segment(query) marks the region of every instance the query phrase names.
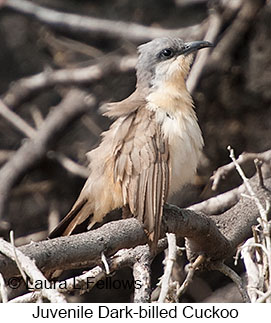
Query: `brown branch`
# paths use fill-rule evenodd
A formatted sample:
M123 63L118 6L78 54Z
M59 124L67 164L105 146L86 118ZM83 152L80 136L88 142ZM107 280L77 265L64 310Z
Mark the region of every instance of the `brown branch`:
M31 139L36 136L36 130L33 128L19 116L5 105L1 99L0 102L0 114L17 129L25 135ZM87 168L78 164L67 157L63 154L58 152L49 151L47 155L48 158L56 160L60 165L71 173L84 178L88 178L89 172ZM17 93L21 96L23 92L19 89L16 89Z
M187 81L186 80L187 87L190 93L194 92L199 81L204 67L210 56L210 48L206 49L208 50L203 51L199 51L197 54L196 59L189 74ZM208 19L208 29L205 35L204 40L209 41L214 44L216 40L221 28L222 23L221 18L218 14L218 13L215 12L211 14L210 15Z
M10 191L17 180L30 168L43 158L52 144L53 139L55 139L56 134L63 130L73 119L80 116L94 106L95 102L94 98L81 91L73 89L68 93L58 106L51 111L39 129L34 137L26 141L0 170L0 218L3 213L4 207Z
M239 44L244 38L245 33L248 31L256 17L260 9L266 4L266 0L246 0L241 2L242 4L234 20L226 30L223 36L212 53L211 58L208 65L209 67L214 66L221 69L228 70L231 64L231 60L233 51L237 49Z
M199 255L194 262L189 264L188 267L188 272L186 277L182 284L178 289L176 295L177 293L177 298L180 298L181 295L184 294L188 287L191 283L193 279L195 272L198 268L201 265L206 261L205 256L201 255Z
M5 103L1 100L0 101L0 115L1 115L15 127L25 135L30 138L34 137L36 134L36 133L35 129L31 127L31 126L15 113L8 108Z
M58 85L66 85L79 84L87 82L88 84L97 81L111 73L118 71L119 72L124 72L135 68L136 61L136 57L132 56L119 57L113 56L115 57L108 57L97 64L82 68L68 69L62 69L54 71L50 70L46 70L33 76L23 78L13 83L10 87L8 91L4 96L3 101L10 109L15 109L30 97L37 94L42 90Z
M186 237L188 256L191 261L196 258L199 254L204 254L212 260L222 260L232 255L239 244L248 238L251 234L251 226L257 223L258 211L253 200L240 197L239 201L233 208L218 216L209 216L194 212L190 210L181 209L175 206L166 206L164 212L162 232L163 237L167 231L174 233L179 237ZM35 260L38 267L45 271L49 270L77 268L96 265L101 263L100 256L103 251L107 257L124 248L130 248L146 243L146 236L139 222L135 219L126 219L105 224L101 228L91 231L69 237L62 237L51 240L38 242L23 246L18 248L24 253ZM4 276L9 277L18 273L16 266L5 257L0 256L0 270ZM252 178L250 182L259 198L264 200L268 197L270 200L270 193L264 189L257 186L257 178ZM265 186L270 190L271 186L271 179L265 179Z
M9 8L31 17L41 22L57 29L74 32L87 33L91 33L95 35L117 38L127 39L138 42L147 41L157 37L162 37L170 35L173 36L180 36L185 39L201 39L204 32L202 25L197 25L184 28L174 29L167 29L155 27L149 27L133 23L129 23L109 20L92 17L84 16L56 11L52 9L45 8L26 0L7 0L4 5Z

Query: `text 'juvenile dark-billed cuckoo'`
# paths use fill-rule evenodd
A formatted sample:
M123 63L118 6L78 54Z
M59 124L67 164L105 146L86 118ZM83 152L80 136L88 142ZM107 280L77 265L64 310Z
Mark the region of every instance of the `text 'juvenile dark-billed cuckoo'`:
M87 153L89 161L90 174L77 200L71 210L50 235L50 239L60 235L70 235L76 227L88 219L88 230L97 222L101 222L107 213L117 208L126 207L142 224L147 234L151 250L155 251L159 237L163 206L169 196L191 181L195 174L203 145L203 141L194 108L192 99L186 87L186 81L193 58L193 52L206 47L212 47L211 43L204 41L185 42L181 39L168 37L155 39L138 47L139 56L136 68L137 80L136 89L129 97L122 101L106 104L104 115L115 120L108 131L102 133L102 140L99 147Z

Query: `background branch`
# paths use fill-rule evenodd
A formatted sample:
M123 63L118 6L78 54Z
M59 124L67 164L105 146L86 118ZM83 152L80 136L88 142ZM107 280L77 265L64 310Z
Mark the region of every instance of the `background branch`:
M97 81L111 73L118 72L125 72L135 68L136 60L136 56L130 56L122 57L116 56L107 57L100 61L100 63L86 67L80 68L58 69L60 70L46 70L36 75L24 78L12 83L7 93L4 95L3 102L12 109L16 109L21 104L34 95L38 94L41 90L45 90L57 85L69 85L85 83L91 84L93 82Z
M60 104L52 110L37 132L35 137L26 141L1 169L0 172L0 217L2 216L5 204L9 193L15 182L31 167L45 156L55 136L71 122L75 118L80 116L94 106L95 100L90 95L78 90L73 90L69 92Z
M200 25L197 25L185 28L173 29L167 29L155 27L148 27L134 23L128 23L122 22L83 16L68 13L60 12L37 5L29 1L21 0L8 0L3 4L9 8L20 12L36 19L43 23L58 29L63 29L75 32L81 32L96 34L109 37L130 39L131 40L139 42L146 41L158 37L162 37L170 35L173 36L181 36L185 39L190 38L190 39L199 38L200 40L202 33L202 29Z

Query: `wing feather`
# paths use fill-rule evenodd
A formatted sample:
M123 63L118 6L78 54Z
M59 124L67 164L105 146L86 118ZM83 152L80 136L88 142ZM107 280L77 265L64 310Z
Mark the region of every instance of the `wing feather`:
M115 156L114 178L119 179L122 183L122 191L123 197L129 206L130 210L142 223L148 234L152 251L156 248L160 234L160 229L163 210L163 206L167 198L169 181L169 172L168 161L169 155L167 143L161 132L160 126L156 121L154 112L146 109L145 107L140 107L134 114L133 121L129 123L129 131L127 131L127 125L125 125L126 132L126 136L122 137L122 142L119 142L118 152ZM122 122L125 123L125 118Z

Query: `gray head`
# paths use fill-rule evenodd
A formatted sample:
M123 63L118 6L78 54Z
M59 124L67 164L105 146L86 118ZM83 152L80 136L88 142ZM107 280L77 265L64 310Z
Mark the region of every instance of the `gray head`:
M158 38L151 41L138 47L139 56L136 68L137 70L137 87L151 87L159 81L173 77L175 73L182 74L183 78L186 78L189 71L192 60L191 55L188 55L199 49L212 46L211 42L203 41L185 42L181 39L177 38L166 37L164 38Z

